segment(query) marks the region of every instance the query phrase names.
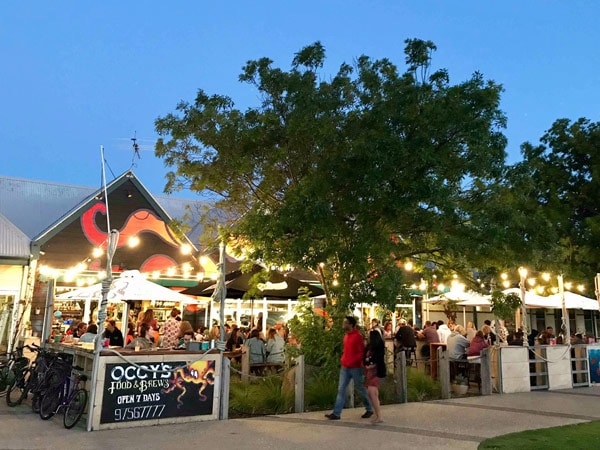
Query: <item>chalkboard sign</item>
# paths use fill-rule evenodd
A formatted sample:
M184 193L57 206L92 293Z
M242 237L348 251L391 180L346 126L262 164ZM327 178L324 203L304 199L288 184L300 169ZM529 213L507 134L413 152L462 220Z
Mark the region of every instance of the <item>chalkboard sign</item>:
M100 423L130 422L182 416L212 415L213 411L215 368L215 360L197 361L189 364L185 361L175 361L137 364L122 363L116 364L106 364L103 401L102 402Z

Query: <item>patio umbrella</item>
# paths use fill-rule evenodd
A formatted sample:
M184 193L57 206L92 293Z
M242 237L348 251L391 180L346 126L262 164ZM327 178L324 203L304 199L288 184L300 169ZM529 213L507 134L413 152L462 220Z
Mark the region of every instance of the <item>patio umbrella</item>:
M309 297L321 295L325 292L320 287L298 280L294 278L275 271L271 271L267 282L257 286L261 291L260 297L270 299L289 299L298 297L298 290L301 288L307 288L309 292ZM250 272L244 273L240 271L231 272L225 276L225 284L227 288L227 298L242 298L245 293L251 289L250 282L251 277L262 270L261 266L255 265ZM211 296L217 286L215 281L205 283L200 283L196 286L182 291L183 294L201 296Z
M109 302L115 303L140 300L170 301L175 302L192 303L197 302L197 300L164 287L145 279L138 270L129 270L122 273L119 278L114 279L112 283L107 297ZM102 282L92 286L86 287L55 296L58 300L80 299L89 302L93 300L101 301L102 297ZM127 329L128 308L128 304L123 315L122 329L125 333Z
M592 310L599 311L599 306L598 301L570 291L564 291L565 303L567 309L575 309ZM557 293L549 296L548 299L554 303L554 308L558 309L562 308L562 301L561 294Z

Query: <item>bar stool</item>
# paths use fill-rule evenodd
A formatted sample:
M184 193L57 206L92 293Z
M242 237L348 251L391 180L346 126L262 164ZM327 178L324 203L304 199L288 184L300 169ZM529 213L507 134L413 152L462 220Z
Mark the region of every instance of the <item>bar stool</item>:
M404 351L406 356L407 366L410 365L411 367L414 363L414 368L418 368L418 361L416 353L416 347L411 347L409 348L405 348Z

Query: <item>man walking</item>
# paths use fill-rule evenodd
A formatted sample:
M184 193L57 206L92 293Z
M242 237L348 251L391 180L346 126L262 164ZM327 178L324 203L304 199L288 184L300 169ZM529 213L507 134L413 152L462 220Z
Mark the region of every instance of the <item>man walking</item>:
M341 366L336 402L332 413L324 415L330 420L340 420L342 410L345 404L346 390L350 380L354 380L354 386L359 392L366 407L366 412L360 417L369 419L373 414L372 405L367 395L367 391L363 384L364 369L363 362L365 348L363 337L356 328L356 318L352 316L347 316L343 322L343 328L346 332L343 343L343 353L341 359Z

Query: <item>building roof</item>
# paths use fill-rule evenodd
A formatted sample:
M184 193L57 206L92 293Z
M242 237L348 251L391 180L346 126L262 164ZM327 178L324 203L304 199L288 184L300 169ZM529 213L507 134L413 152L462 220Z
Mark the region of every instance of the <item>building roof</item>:
M6 176L0 176L0 213L28 238L33 240L47 232L64 218L90 200L90 197L100 191L100 187L90 187L10 177ZM200 230L198 226L198 218L200 209L208 204L207 202L161 195L152 197L166 212L173 219L185 221L191 225L188 237L192 243L197 244L199 240ZM127 173L116 178L118 179L129 174Z
M30 251L29 238L2 214L0 214L0 254L2 258L20 260L26 261L29 257Z

